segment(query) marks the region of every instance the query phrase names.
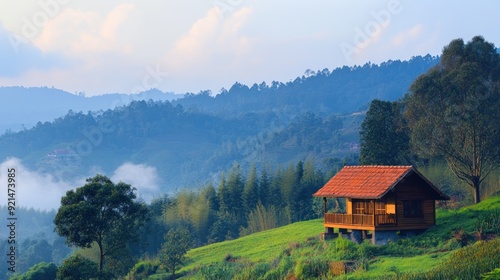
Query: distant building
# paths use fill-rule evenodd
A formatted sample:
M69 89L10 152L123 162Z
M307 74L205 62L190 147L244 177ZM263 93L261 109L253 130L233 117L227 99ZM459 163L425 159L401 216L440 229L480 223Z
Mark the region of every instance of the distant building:
M359 152L360 150L360 144L358 143L349 143L348 146L349 151L352 152Z
M80 155L75 152L71 150L64 149L60 149L58 150L54 150L49 153L48 153L46 157L49 159L63 161L76 161L80 160Z

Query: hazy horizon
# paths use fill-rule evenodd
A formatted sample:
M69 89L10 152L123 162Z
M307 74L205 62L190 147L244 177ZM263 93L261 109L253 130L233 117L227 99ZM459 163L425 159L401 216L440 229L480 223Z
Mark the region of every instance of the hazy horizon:
M464 1L459 3L448 1L433 2L423 1L392 0L364 2L336 1L295 1L284 4L277 1L216 0L211 2L177 1L150 2L138 1L89 1L49 0L37 2L14 2L1 1L0 18L0 57L4 63L0 73L0 86L52 86L72 93L83 92L88 96L110 93L133 93L155 87L165 92L185 93L210 89L215 94L237 82L249 85L255 83L277 81L286 82L304 74L305 69L318 70L395 60L407 60L416 55L439 55L443 47L453 39L462 38L468 42L474 35L483 35L487 41L499 44L500 35L487 18L494 19L500 3L491 1L481 2Z

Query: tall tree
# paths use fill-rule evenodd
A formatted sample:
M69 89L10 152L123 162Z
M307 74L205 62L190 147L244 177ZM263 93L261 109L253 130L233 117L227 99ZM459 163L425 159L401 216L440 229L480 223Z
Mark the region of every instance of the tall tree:
M171 229L165 236L165 242L162 247L160 254L160 258L163 263L169 268L172 273L173 280L176 278L175 273L178 267L183 263L185 259L185 255L187 251L190 247L191 240L189 231L185 229L180 228L176 229Z
M218 188L218 193L217 191L218 196L219 206L219 211L222 212L226 212L229 210L230 198L229 199L230 194L229 192L224 174L222 174L221 177Z
M261 172L261 174L258 186L259 200L264 206L269 206L270 202L269 194L270 182L270 177L269 179L267 168L263 165Z
M210 209L213 211L218 211L219 209L219 199L217 195L217 193L212 183L209 183L208 185L201 190L201 194L206 197L206 198L209 202L210 206Z
M85 185L74 190L68 191L65 196L61 198L61 205L54 220L56 233L66 238L67 244L89 249L95 241L99 249L99 271L103 271L105 258L125 249L128 243L138 239L138 230L145 222L147 214L147 209L143 204L136 202L135 188L122 182L115 184L108 178L102 175L96 175L95 177L87 179Z
M440 156L444 158L455 175L472 187L474 194L474 200L477 204L481 199L480 192L482 183L489 173L500 165L500 128L499 124L500 116L500 57L493 44L485 41L483 37L477 36L466 44L462 39L452 40L450 44L444 47L440 63L416 79L411 86L411 92L408 98L405 114L411 131L411 142L416 151L425 156Z
M241 222L246 219L246 215L243 210L244 210L242 199L243 192L244 186L243 179L241 175L241 169L239 164L235 164L231 169L228 176L227 182L227 189L229 194L228 197L228 201L227 205L229 213L234 215L238 218L239 222Z
M256 207L259 200L259 194L257 174L256 168L255 164L252 164L248 177L245 183L243 191L242 198L245 208L246 213L248 213L254 209Z
M360 153L360 163L363 165L370 165L374 164L383 165L398 165L408 163L409 145L409 137L407 132L403 128L402 121L402 105L397 102L393 102L377 100L373 100L370 105L365 118L361 126L360 135L360 142L361 146Z

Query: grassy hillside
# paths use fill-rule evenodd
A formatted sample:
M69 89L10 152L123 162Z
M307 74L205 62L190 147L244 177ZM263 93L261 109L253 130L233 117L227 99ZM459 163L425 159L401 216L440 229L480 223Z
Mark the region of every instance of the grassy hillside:
M190 250L187 255L189 260L188 264L183 270L189 270L204 265L216 262L220 262L230 255L234 258L242 258L247 259L253 262L266 262L277 258L283 249L291 243L304 241L306 238L319 235L324 229L321 219L317 219L303 222L299 222L286 226L261 232L233 240L217 243L202 247Z
M358 267L355 271L340 279L368 279L390 277L396 279L426 279L424 275L449 275L448 271L457 270L454 266L457 258L466 259L469 255L470 261L463 263L463 267L470 266L470 271L481 274L493 270L500 261L500 239L496 237L499 233L500 225L500 196L495 196L475 205L456 210L439 209L437 213L437 226L416 237L405 239L383 246L373 246L367 243L359 245L345 239L338 239L327 241L319 240L319 234L323 231L322 220L314 220L296 223L279 228L250 235L239 239L213 244L188 251L188 262L182 270L185 279L249 279L283 279L294 276L298 279L312 279L317 278L334 279L328 265L332 261L352 261ZM493 241L477 241L477 226L482 224L483 237ZM462 235L452 234L458 232L462 227Z

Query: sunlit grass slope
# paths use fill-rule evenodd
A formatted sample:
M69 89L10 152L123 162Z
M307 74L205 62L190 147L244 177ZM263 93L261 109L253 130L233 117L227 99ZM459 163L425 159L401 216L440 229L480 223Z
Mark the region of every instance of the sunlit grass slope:
M254 262L270 261L277 257L283 250L287 246L293 242L302 242L307 238L313 236L317 236L324 231L322 218L308 221L294 223L289 225L257 233L233 240L221 242L190 250L187 254L189 261L184 270L189 270L201 265L217 262L221 262L229 254L236 258L243 258L248 259Z

